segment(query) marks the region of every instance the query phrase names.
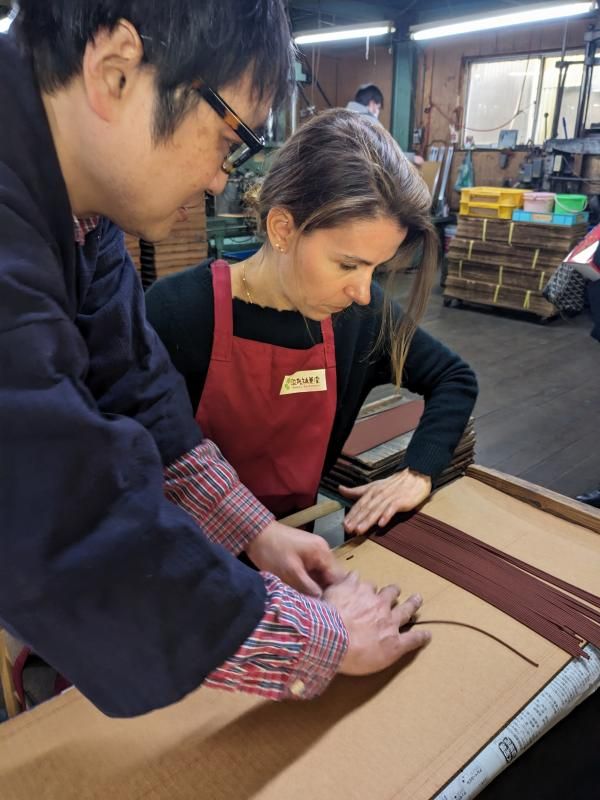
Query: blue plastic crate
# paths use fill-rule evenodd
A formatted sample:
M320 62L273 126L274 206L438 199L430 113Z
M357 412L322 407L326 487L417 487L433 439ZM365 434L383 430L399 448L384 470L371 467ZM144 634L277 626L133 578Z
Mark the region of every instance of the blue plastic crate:
M583 223L588 223L589 219L589 212L569 213L534 212L517 209L513 211L512 220L520 222L557 225L562 226L570 226Z
M261 245L257 244L258 245L245 249L236 251L234 250L224 250L222 254L222 258L228 261L237 262L248 259L257 252Z

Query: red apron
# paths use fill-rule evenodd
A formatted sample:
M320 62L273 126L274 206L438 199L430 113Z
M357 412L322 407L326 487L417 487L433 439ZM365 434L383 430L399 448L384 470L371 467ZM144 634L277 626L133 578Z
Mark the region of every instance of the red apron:
M335 416L337 394L335 348L331 317L321 323L323 342L305 350L297 350L234 337L230 267L224 260L212 263L215 324L210 364L195 418L205 435L217 444L225 457L235 468L242 481L277 517L311 505L315 500Z

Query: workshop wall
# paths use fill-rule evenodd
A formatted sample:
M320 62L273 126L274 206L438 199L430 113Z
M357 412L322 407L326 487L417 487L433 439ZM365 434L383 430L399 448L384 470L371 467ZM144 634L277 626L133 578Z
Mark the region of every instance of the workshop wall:
M517 151L509 155L508 163L505 168L500 169L500 154L492 150L474 150L473 155L473 160L476 186L501 186L506 179L512 184L518 179L520 166L527 156L527 152ZM458 172L465 156L465 151L459 151L454 154L448 185L447 198L453 210L457 210L459 203L459 194L452 189L458 176Z
M439 41L418 46L414 111L414 126L424 128L426 144L450 142L450 120L460 129L465 99L468 59L476 57L496 57L533 54L561 50L565 27L562 23L508 29ZM374 46L371 42L367 59L364 45L334 45L302 48L311 67L333 105L344 106L353 96L358 85L372 81L382 89L386 101L380 120L389 129L392 91L393 59L390 50L384 45ZM500 168L500 155L495 150L474 150L473 157L476 181L480 185L499 185L517 180L520 166L528 154L522 150L510 153L506 167ZM583 48L583 37L589 23L585 20L573 20L568 23L566 42L567 48ZM457 209L459 197L452 189L465 152L457 150L454 155L447 193L451 208ZM308 100L320 110L327 106L316 87L309 86L304 88ZM600 159L586 158L583 173L596 179L600 174Z
M425 127L428 143L436 140L447 141L449 136L449 125L448 118L460 124L465 96L467 73L467 59L477 57L491 57L533 54L552 50L561 51L565 24L547 24L511 28L468 36L459 36L420 47L419 51L415 100L415 125ZM570 21L567 32L567 48L583 48L583 37L588 24L586 20Z
M555 50L560 52L563 43L564 23L518 27L470 36L461 36L419 47L414 112L414 125L423 128L425 144L450 142L450 121L460 130L463 118L466 89L468 59L476 57L495 57L532 54ZM500 169L500 155L492 150L474 150L473 157L476 184L481 185L501 185L506 180L513 182L517 179L520 165L528 154L522 151L511 152L505 169ZM566 42L567 48L583 48L583 37L589 22L576 19L568 24ZM457 151L454 156L447 195L451 208L457 210L459 196L452 188L464 156L464 151Z
M384 106L380 118L383 125L389 129L392 91L393 58L387 47L380 45L375 47L371 41L367 55L364 43L359 46L342 46L338 45L302 48L314 73L333 106L343 107L352 99L359 85L367 83L374 83L381 89L384 96ZM326 108L326 104L315 86L307 86L304 90L310 102L320 110ZM300 108L305 107L301 101Z

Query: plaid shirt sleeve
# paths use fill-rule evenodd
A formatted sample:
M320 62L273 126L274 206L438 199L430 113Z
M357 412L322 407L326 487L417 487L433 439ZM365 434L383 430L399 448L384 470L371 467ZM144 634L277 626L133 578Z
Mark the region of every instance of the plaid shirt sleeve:
M225 460L216 445L205 438L197 447L182 456L165 469L165 494L170 501L179 506L194 518L211 541L219 544L235 555L246 549L247 545L276 518L263 506L241 482L233 467Z
M264 616L253 633L233 656L208 676L204 685L231 691L242 691L275 700L290 698L311 698L321 693L335 675L348 646L348 634L338 612L327 604L300 594L269 573L262 573L267 588L267 602ZM167 498L187 512L196 520L211 540L225 547L234 554L241 552L274 518L242 484L232 467L225 460L214 443L207 439L165 469L165 491Z
M265 614L253 633L233 656L208 676L203 685L230 691L241 691L273 700L292 699L309 699L320 694L332 680L347 649L348 634L338 612L331 606L298 593L269 573L262 573L267 589L267 602Z
M96 216L85 218L78 218L73 215L74 233L74 239L77 244L82 245L85 243L85 236L97 228L100 222L100 217Z

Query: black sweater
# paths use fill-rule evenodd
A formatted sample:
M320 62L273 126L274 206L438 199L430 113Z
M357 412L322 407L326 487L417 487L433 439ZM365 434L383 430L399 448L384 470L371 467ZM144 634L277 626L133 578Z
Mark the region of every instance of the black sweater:
M462 359L424 331L418 329L411 343L403 375L403 385L409 390L425 397L425 411L407 451L407 466L435 478L449 463L473 408L477 393L475 374ZM175 366L185 379L194 409L198 406L210 361L214 323L214 300L209 260L193 268L161 280L152 286L146 296L148 318L165 344ZM331 467L339 455L365 399L372 388L391 382L392 373L389 355L385 351L373 352L381 321L383 294L381 287L374 282L370 306L360 307L354 305L333 318L337 366L337 409L325 463L325 472ZM322 341L320 323L305 319L299 312L273 310L233 299L234 336L296 349L306 349ZM395 315L401 315L400 307L394 306Z

